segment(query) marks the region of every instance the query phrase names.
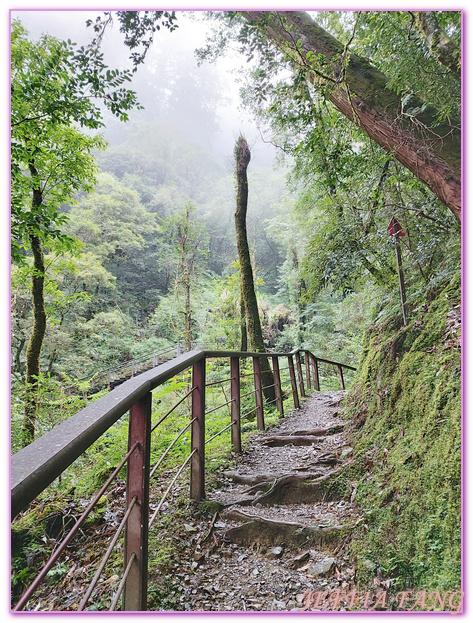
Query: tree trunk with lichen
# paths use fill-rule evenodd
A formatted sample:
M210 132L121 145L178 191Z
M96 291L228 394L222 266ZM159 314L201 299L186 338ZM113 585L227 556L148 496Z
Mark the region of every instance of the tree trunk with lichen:
M425 37L429 52L437 61L455 75L459 80L461 77L461 50L440 26L436 17L434 11L414 11L415 21L417 28Z
M243 295L243 290L240 285L240 331L241 335L240 350L243 351L247 351L248 347L248 339L246 323L246 314L245 303Z
M324 89L326 97L340 112L357 125L371 138L429 187L436 196L450 209L457 219L461 221L461 131L459 123L439 123L435 110L412 96L408 101L387 87L388 78L365 59L347 51L342 43L318 25L305 11L242 11L241 15L251 23L260 26L277 48L290 58L296 68L306 71L307 79ZM319 69L313 60L318 58L324 58L324 65Z
M247 141L241 136L237 141L234 152L236 165L237 195L236 200L235 221L236 237L240 268L241 288L241 295L245 311L246 325L250 350L257 352L266 352L264 343L255 289L252 265L248 242L246 222L248 199L248 188L247 169L251 156ZM261 357L260 363L264 396L268 402L275 400L274 379L267 357Z
M33 308L33 326L26 352L26 376L24 416L22 428L22 446L26 446L33 441L35 437L36 421L38 402L41 351L46 331L46 315L44 297L44 280L45 268L43 248L41 238L35 234L30 234L30 241L33 260L32 294ZM42 194L39 184L33 193L33 209L39 207L42 202ZM35 168L32 164L30 168L33 179L38 176Z

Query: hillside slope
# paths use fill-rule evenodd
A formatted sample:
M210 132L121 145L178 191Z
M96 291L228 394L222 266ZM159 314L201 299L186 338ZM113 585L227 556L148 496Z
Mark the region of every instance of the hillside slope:
M357 583L373 584L374 575L387 587L427 590L452 591L459 590L461 567L461 375L460 328L460 274L448 282L428 292L424 304L413 310L407 327L400 326L399 318L393 318L374 324L366 337L357 383L349 393L346 417L353 420L351 433L355 460L350 472L356 500L365 511L366 520L351 545L352 553L357 561Z

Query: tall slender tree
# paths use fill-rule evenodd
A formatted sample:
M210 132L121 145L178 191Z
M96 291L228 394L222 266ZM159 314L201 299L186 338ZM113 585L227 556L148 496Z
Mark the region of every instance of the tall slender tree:
M235 223L237 246L240 267L242 306L245 310L246 322L250 350L261 352L266 352L259 313L257 298L255 289L253 272L247 234L246 222L248 203L248 183L247 170L251 157L250 149L245 138L240 136L236 143L234 153L235 157L237 189L235 217ZM275 397L273 376L268 359L265 357L260 359L260 363L265 397L269 401L273 401Z
M126 111L137 105L135 94L121 86L130 78L130 72L112 71L103 63L102 56L92 47L77 50L74 45L46 35L38 41L31 41L19 21L12 23L11 50L11 181L12 260L25 264L28 253L32 255L31 286L34 323L27 348L26 363L26 393L23 433L24 446L34 439L40 372L40 361L47 321L44 300L45 271L44 248L70 251L74 245L73 239L64 235L61 229L66 217L61 208L62 204L72 201L78 190L89 191L93 186L96 170L93 151L104 146L104 141L98 134L80 132L79 126L94 130L103 125L101 108L95 100L102 100L116 116L126 120Z
M192 348L195 330L194 310L192 304L193 281L197 276L199 261L207 254L208 240L205 227L198 223L195 206L189 201L179 215L168 218L172 232L175 237L176 245L174 252L176 256L175 279L174 283L176 294L183 293L184 305L180 312L183 317L182 335L187 353Z

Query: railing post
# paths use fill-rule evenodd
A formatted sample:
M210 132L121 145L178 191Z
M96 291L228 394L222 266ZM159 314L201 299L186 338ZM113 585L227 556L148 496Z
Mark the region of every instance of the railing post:
M307 388L310 390L312 386L311 384L310 363L309 352L305 350L305 368L306 376Z
M194 453L191 459L191 469L190 498L199 501L205 498L205 394L206 361L204 357L193 364L192 383L192 419L196 418L191 427L191 451Z
M298 394L296 378L293 359L292 355L288 355L288 361L290 377L293 396L294 406L297 410L300 406L299 398Z
M241 453L241 436L240 413L240 363L238 357L230 357L230 364L231 388L231 420L232 424L231 431L231 444L235 453Z
M342 390L345 390L345 386L343 374L342 367L341 365L338 365L338 371Z
M129 424L129 450L136 444L136 448L129 458L127 472L127 508L136 496L136 501L131 512L126 525L124 556L124 568L128 565L130 559L134 554L135 558L125 584L123 599L123 610L128 611L145 611L147 607L148 544L149 485L150 449L151 408L152 396L150 391L131 408Z
M258 429L263 430L265 429L264 417L263 404L262 383L261 379L260 362L259 357L253 357L253 371L254 375L255 395L256 404L257 426Z
M318 367L318 363L316 357L312 355L311 358L313 368L314 380L315 391L320 391L319 371Z
M275 385L276 405L279 412L281 416L284 416L284 412L282 396L281 382L279 364L279 360L277 356L272 357L273 369L273 373Z
M299 379L300 391L301 397L306 397L304 385L304 381L303 377L301 361L300 353L299 351L295 354L297 370Z

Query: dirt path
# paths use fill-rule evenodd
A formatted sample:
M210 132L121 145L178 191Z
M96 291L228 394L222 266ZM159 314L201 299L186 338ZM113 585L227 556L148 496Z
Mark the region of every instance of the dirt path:
M352 451L343 438L343 421L338 418L339 406L345 392L315 393L301 408L282 419L278 425L252 438L248 449L238 460L233 470L223 475L220 488L207 496L221 505L211 524L203 522L188 529L194 531L189 558L177 565L176 574L183 589L180 598L181 609L191 611L298 611L307 607L308 597L315 594L319 591L349 591L354 581L354 570L349 566L346 551L347 534L359 519L359 512L347 494L343 500L338 492L330 489L330 475L342 468Z

